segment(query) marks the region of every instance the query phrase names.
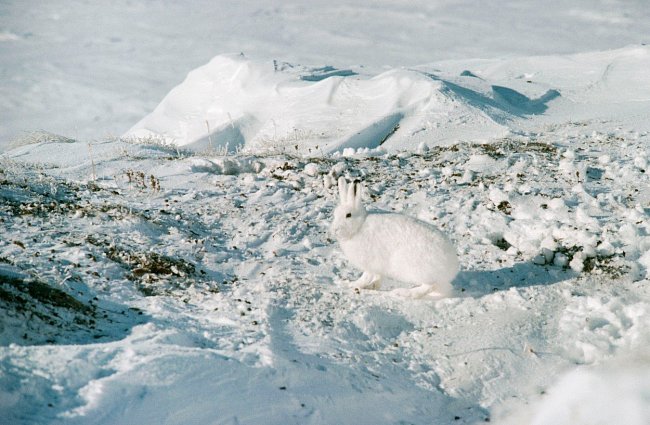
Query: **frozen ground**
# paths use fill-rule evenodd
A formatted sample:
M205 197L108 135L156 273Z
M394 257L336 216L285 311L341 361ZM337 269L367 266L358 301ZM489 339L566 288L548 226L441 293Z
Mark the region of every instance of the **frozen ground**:
M648 417L648 336L650 297L648 286L648 176L644 159L648 137L619 132L580 137L583 124L570 123L534 140L528 137L500 139L486 145L461 144L420 153L356 155L352 157L303 159L284 155L203 156L153 145L111 141L92 144L52 139L12 150L2 162L3 240L0 247L3 314L1 339L2 413L12 423L472 423L524 415L545 423L591 423L589 414L634 419L641 425ZM404 300L381 290L356 292L340 284L357 276L326 232L337 191L325 184L338 174L364 178L375 208L402 211L438 225L456 241L462 264L454 297L442 301ZM540 408L521 410L540 399ZM576 368L581 373L560 378Z
M332 2L258 7L253 1L233 8L211 3L116 3L115 10L82 2L52 2L33 9L12 1L0 5L2 144L11 146L0 158L0 424L214 423L219 424L463 424L647 424L650 419L650 177L649 167L650 49L642 44L647 11L642 2L574 2L569 8L526 1L480 6L478 13L462 2L352 6ZM364 181L369 209L404 212L440 227L456 243L461 264L453 296L443 300L400 298L389 291L402 285L390 280L380 291L350 289L344 284L360 275L346 260L328 230L336 200L338 176Z

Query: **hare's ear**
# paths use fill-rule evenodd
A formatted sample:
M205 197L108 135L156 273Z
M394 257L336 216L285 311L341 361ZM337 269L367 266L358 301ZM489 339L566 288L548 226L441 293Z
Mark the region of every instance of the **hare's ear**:
M354 205L355 203L356 196L357 192L357 183L355 182L348 185L346 199L346 203L349 205Z
M356 180L353 184L353 205L354 205L356 209L360 209L362 206L362 191L363 187L360 181Z
M348 188L347 183L344 177L339 177L338 182L338 188L339 192L340 202L343 203L347 202L347 194Z

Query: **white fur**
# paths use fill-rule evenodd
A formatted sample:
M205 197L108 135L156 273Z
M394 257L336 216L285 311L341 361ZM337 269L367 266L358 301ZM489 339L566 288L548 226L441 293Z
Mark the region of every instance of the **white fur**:
M339 188L340 204L335 210L331 230L338 240L344 254L351 263L363 271L362 276L350 285L354 287L379 289L382 278L388 278L417 286L413 288L402 288L394 290L398 295L417 298L427 295L442 297L449 296L452 292L451 282L459 271L459 264L455 247L443 233L435 227L422 221L402 214L388 213L367 213L361 201L361 186L358 182L350 185L341 177L338 182Z

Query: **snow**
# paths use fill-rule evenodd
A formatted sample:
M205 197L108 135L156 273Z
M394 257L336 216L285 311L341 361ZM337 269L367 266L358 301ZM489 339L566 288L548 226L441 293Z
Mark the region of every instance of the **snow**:
M351 71L333 71L321 76L321 69L304 69L284 64L254 62L239 56L217 56L206 65L191 72L183 83L171 91L154 111L129 130L124 137L139 139L149 138L184 147L228 152L270 150L327 154L335 152L353 152L357 149L373 149L384 143L385 148L408 148L422 140L432 140L431 132L444 133L454 126L454 137L474 138L480 133L482 137L504 133L503 127L446 93L443 83L421 73L404 70L392 70L370 78L361 78ZM459 120L471 129L464 135L457 127Z
M92 162L87 144L55 140L22 146L7 153L3 160L4 236L0 254L5 260L3 275L50 282L84 301L98 297L97 311L116 312L82 334L71 324L85 315L60 307L53 311L74 316L53 324L33 319L18 328L21 310L7 310L2 340L3 405L11 422L122 423L128 419L173 423L210 421L283 423L386 422L469 422L514 418L528 404L562 403L553 398L537 400L540 392L564 391L563 372L576 369L599 375L599 364L644 351L648 341L648 293L644 262L648 246L647 214L639 215L635 203L649 196L642 191L628 199L630 184L647 183L648 175L638 169L631 180L589 179L575 192L576 178L559 170L563 147L522 139L434 148L424 155L404 153L331 158L302 158L282 155L248 155L202 156L165 147L115 140L92 144ZM457 244L462 269L454 284L458 295L441 301L409 300L390 294L400 283L388 281L385 290L356 292L336 282L358 277L327 231L337 202L336 186L323 186L323 176L365 177L374 208L399 210L444 228ZM605 151L624 167L648 141L629 141L626 150L590 138L570 143L591 167ZM460 171L468 164L487 163L468 184ZM588 270L579 272L556 264L561 255ZM521 159L528 160L524 177L513 167ZM580 208L593 220L574 220ZM539 254L548 255L539 267L531 262ZM522 181L529 186L524 192L514 189ZM438 171L443 163L451 172Z
M626 361L625 365L618 364L608 365L592 370L579 369L562 378L558 384L552 389L547 399L534 407L531 414L514 418L506 423L555 424L573 424L577 423L604 424L621 423L639 425L646 424L649 412L648 385L649 371L647 367L647 360L632 359Z
M99 139L122 134L159 104L161 98L180 82L188 72L206 63L217 54L244 52L248 57L317 67L332 66L340 69L367 70L375 76L385 67L408 67L448 60L515 58L609 50L648 42L647 27L650 11L643 0L596 2L589 0L574 0L568 6L565 1L506 0L495 3L462 1L325 1L285 0L228 2L197 0L177 2L137 2L117 0L106 6L82 0L55 0L33 7L20 0L6 0L0 6L0 52L2 59L2 84L0 88L0 114L3 118L0 135L3 144L23 136L25 131L41 129L79 139ZM517 70L518 76L535 75L535 69Z
M0 267L0 424L240 423L297 424L363 423L646 424L650 419L650 172L647 166L650 134L650 48L646 46L648 10L643 2L531 2L468 2L239 2L237 7L220 2L112 2L112 7L79 1L56 1L34 7L7 1L0 6L0 112L4 119L0 132ZM360 277L330 231L340 178L363 181L367 209L407 215L439 228L455 245L461 266L449 298L410 299L400 296L410 285L388 278L379 289L352 288L345 284Z
M407 69L394 69L375 75L364 75L348 70L337 70L333 68L309 68L276 62L256 62L241 55L217 56L207 64L189 73L185 81L171 91L154 111L125 133L126 138L143 139L147 138L193 149L231 152L260 150L324 155L338 152L348 156L359 149L414 150L423 146L449 144L459 140L482 141L530 130L531 117L542 115L534 124L558 125L566 121L568 109L573 120L613 119L645 131L650 130L644 111L650 109L650 92L644 70L650 68L650 48L634 46L612 51L556 57L514 59L505 61L477 61L447 62ZM575 172L572 158L568 156L561 166L567 173ZM599 158L600 165L607 165L610 158L604 155ZM460 72L463 67L471 67L472 73ZM609 105L617 103L615 112Z

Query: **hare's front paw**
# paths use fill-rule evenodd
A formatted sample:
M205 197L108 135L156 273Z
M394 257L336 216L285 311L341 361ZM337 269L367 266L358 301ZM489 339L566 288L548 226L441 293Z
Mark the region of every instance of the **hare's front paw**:
M349 283L349 287L355 289L379 289L381 285L381 276L365 272L364 271L360 278L355 281Z

